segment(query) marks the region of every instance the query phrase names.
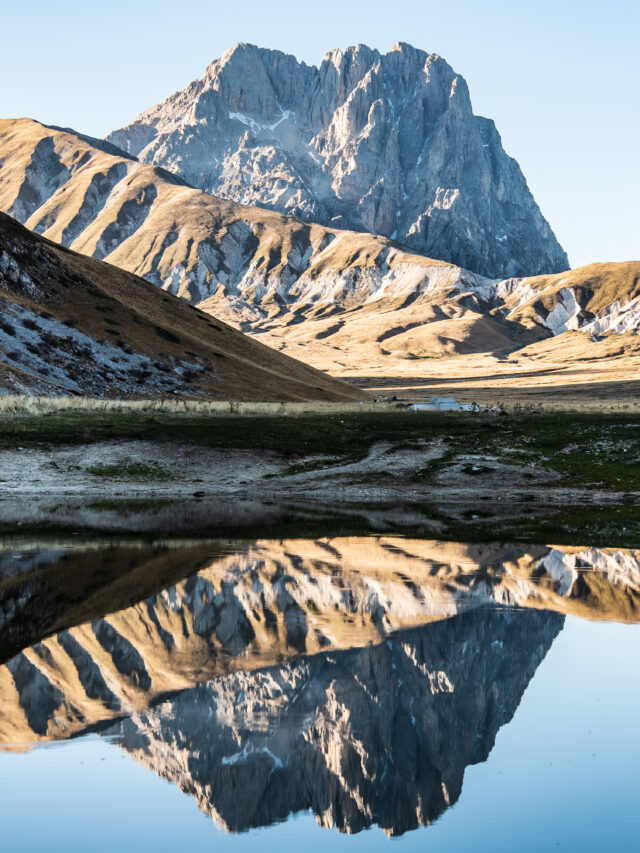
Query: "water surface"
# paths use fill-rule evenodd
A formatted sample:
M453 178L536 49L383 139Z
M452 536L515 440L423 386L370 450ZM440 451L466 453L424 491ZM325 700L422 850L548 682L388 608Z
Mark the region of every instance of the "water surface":
M350 849L518 850L627 848L634 829L635 779L640 753L635 733L640 697L634 662L639 651L640 553L623 549L451 543L391 536L305 540L104 542L85 543L8 541L0 555L0 813L7 850L171 850L189 845L219 849L326 849L327 843Z

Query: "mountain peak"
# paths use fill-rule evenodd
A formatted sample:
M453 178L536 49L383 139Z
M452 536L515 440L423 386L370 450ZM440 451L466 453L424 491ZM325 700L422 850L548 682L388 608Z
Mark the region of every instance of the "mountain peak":
M429 54L401 41L384 55L362 43L330 51L319 66L309 66L282 52L239 42L209 66L205 78L141 115L134 123L111 134L107 139L144 161L169 169L203 190L240 203L267 207L326 225L380 234L398 240L414 251L445 260L494 278L560 271L568 266L567 257L541 214L515 161L505 154L499 136L485 119L474 116L466 83L439 54Z
M388 54L399 53L416 57L422 57L426 58L429 54L422 50L416 48L412 45L406 42L398 41L393 46Z

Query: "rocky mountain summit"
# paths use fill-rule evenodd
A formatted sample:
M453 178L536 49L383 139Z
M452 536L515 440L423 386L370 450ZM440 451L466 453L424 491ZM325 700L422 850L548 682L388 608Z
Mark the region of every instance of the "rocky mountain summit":
M535 202L517 162L505 153L493 121L474 115L466 82L440 57L400 43L384 55L363 45L331 51L317 68L277 51L239 43L208 67L203 78L138 116L131 124L110 134L108 140L141 160L168 169L195 186L224 198L294 214L310 222L385 235L414 250L493 278L558 272L568 268L568 259Z

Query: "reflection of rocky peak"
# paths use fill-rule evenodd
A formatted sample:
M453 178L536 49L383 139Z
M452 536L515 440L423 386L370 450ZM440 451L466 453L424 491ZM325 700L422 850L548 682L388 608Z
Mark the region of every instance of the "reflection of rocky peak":
M251 673L237 673L183 692L157 707L135 715L113 729L122 747L139 761L197 798L200 808L232 832L272 824L300 810L312 809L321 825L354 833L375 823L394 836L436 820L460 795L466 766L486 760L500 728L512 718L529 681L562 626L564 617L545 612L498 611L485 608L403 633L378 646L316 655L294 663Z
M7 562L9 577L0 578L0 655L13 660L0 669L0 742L66 737L115 716L140 711L160 697L236 671L249 672L321 652L377 644L398 631L442 620L485 605L517 606L637 622L640 582L637 553L628 551L464 544L380 537L313 540L257 541L230 554L228 544L200 542L173 547L144 546L66 553L60 558L51 548L39 561L32 551L26 553L24 572L16 574L16 559Z
M561 271L569 266L567 258L537 206L517 163L505 153L493 121L473 115L467 84L442 58L400 43L385 55L362 45L331 51L319 67L311 67L279 52L239 43L210 65L203 78L144 113L126 127L111 134L109 140L144 161L167 168L208 192L245 204L267 207L317 222L394 237L418 251L494 277Z

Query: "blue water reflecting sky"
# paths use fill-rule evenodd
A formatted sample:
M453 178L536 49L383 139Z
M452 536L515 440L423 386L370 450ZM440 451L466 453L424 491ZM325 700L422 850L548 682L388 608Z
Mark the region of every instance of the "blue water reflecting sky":
M529 685L512 722L501 729L487 763L467 768L461 798L435 825L390 840L377 828L351 836L319 828L313 816L305 814L266 829L233 835L222 832L198 810L195 800L149 770L137 765L117 746L97 736L17 754L0 753L0 818L4 850L42 851L215 850L288 850L303 844L307 853L328 848L358 850L509 851L633 849L637 818L636 809L640 745L635 733L640 706L640 683L635 662L640 651L640 627L568 619Z

